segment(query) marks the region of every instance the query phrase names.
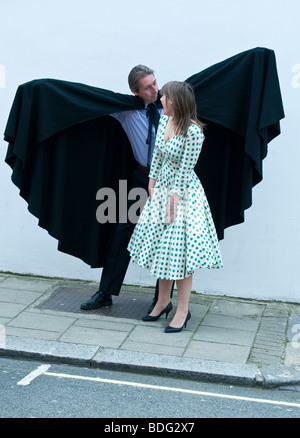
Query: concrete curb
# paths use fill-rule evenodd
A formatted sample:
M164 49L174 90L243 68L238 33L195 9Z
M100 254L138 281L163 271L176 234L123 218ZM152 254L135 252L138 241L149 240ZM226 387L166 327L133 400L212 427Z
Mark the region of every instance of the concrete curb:
M148 373L180 377L191 379L199 379L207 381L231 384L253 386L259 386L267 388L276 387L284 385L295 385L300 384L300 371L293 367L281 366L265 366L259 367L253 364L241 364L170 356L138 352L117 350L95 346L62 342L7 336L5 348L0 348L0 356L44 361L66 364L140 373Z

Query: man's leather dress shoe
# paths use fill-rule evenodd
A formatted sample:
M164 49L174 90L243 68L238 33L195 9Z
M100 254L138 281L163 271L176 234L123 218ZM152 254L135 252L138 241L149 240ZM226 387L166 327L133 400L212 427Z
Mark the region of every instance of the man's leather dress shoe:
M91 310L104 306L111 306L112 304L112 300L111 295L105 294L101 291L97 291L88 301L81 304L80 308L84 310Z

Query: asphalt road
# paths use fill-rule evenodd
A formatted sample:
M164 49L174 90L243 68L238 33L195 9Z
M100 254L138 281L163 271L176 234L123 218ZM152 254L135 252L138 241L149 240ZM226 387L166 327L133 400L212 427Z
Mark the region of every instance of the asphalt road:
M160 419L174 419L168 422L170 430L176 428L181 432L190 432L196 425L196 419L205 418L300 418L300 388L280 389L268 389L223 385L198 381L97 369L4 358L0 358L0 418L97 418L104 419L101 427L111 429L120 427L125 424L134 428L133 419L149 419L143 423L146 428L161 428L166 427ZM139 430L133 428L125 431L133 435L138 434Z

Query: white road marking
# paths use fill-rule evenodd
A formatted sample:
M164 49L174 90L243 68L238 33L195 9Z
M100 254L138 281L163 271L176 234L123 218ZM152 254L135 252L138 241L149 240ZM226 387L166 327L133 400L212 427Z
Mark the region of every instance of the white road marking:
M32 380L33 380L37 377L45 373L51 366L52 365L42 365L30 373L17 383L17 385L25 386L30 384Z
M300 408L300 403L287 402L283 401L255 398L215 393L199 391L179 388L168 387L155 385L145 384L133 382L122 381L107 379L82 376L48 372L44 372L45 375L56 377L74 379L92 381L120 385L124 385L136 387L146 388L169 391L191 394L213 397L238 400L249 402L263 403L267 404L289 406Z

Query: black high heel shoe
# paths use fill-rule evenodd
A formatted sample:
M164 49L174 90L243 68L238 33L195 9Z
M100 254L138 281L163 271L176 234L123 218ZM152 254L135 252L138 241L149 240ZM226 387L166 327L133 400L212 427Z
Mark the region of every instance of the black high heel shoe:
M180 332L183 328L184 327L186 328L188 320L191 318L191 314L189 310L185 321L182 327L177 328L170 326L170 325L165 328L164 332L167 333L173 333Z
M143 321L156 321L164 314L166 314L166 318L167 318L169 313L173 308L173 306L171 302L166 306L166 308L162 310L160 314L156 316L153 316L147 315L142 318Z

